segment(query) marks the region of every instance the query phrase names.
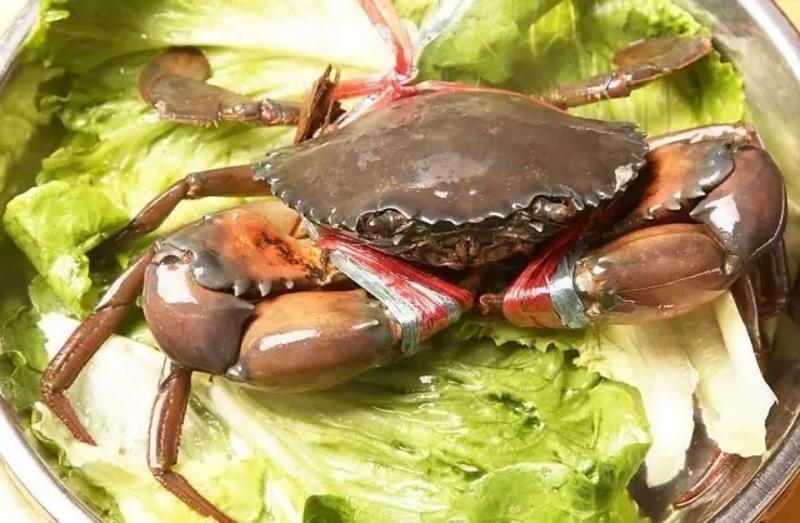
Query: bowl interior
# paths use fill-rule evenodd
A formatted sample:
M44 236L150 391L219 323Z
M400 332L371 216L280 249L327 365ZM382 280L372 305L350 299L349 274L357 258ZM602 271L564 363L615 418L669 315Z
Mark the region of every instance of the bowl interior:
M800 334L800 328L784 317L772 322L767 330L773 340L771 352L763 359L763 372L779 399L768 420L768 454L759 458L733 460L720 478L697 500L679 510L672 507L673 500L698 480L715 456L714 445L704 434L700 424L689 452L686 470L671 483L656 489L646 488L642 474L634 480L631 490L646 514L656 521L754 521L780 493L787 482L800 468L800 428L796 424L800 408L800 351L796 350ZM704 22L713 27L716 47L744 74L749 110L748 120L755 124L766 145L785 175L790 201L790 219L786 236L788 256L795 264L789 268L793 276L800 253L800 135L796 130L800 119L800 36L770 0L677 0ZM35 9L27 9L0 45L0 78L4 77L10 62L3 56L13 56L14 47L33 23Z
M671 483L656 489L647 489L641 477L635 480L630 488L646 513L657 521L726 521L737 522L757 520L778 496L800 468L800 429L796 423L800 409L800 352L797 345L800 338L800 329L786 315L770 322L765 331L771 340L770 351L761 359L762 371L779 400L767 419L767 455L757 458L729 460L724 471L706 492L689 505L679 509L672 507L673 500L698 482L717 455L714 444L705 435L699 424L687 458L687 469ZM800 136L797 123L800 119L800 35L771 0L681 0L681 4L713 29L716 48L741 71L744 77L748 108L747 120L755 125L765 144L785 175L789 201L789 221L785 237L792 279L796 276L800 251L798 209L800 201Z

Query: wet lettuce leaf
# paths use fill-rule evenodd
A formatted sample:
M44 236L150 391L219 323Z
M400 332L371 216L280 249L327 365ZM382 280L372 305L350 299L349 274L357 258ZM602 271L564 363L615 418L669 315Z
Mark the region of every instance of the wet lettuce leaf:
M0 326L0 347L4 348L0 356L0 390L5 398L18 409L23 411L31 409L35 402L39 400L39 378L50 359L44 349L44 336L37 326L38 316L18 302L13 305L8 302L2 316L3 320Z
M18 193L30 186L39 168L42 154L47 154L51 147L44 131L50 125L55 107L39 103L39 95L41 87L58 75L58 71L50 70L38 65L30 64L13 72L3 86L3 95L0 99L0 129L10 129L14 132L0 132L0 209L4 209L9 200ZM6 239L4 230L0 226L0 248Z
M554 336L551 331L516 328L503 321L469 318L450 332L465 339L484 336L501 345L512 341L541 350L551 347L572 347L580 353L575 363L609 379L630 385L640 393L653 442L645 458L647 484L659 486L675 478L684 468L686 452L690 445L695 429L695 402L700 408L701 418L707 433L723 452L745 456L758 456L766 452L766 418L775 403L775 397L761 374L750 339L732 296L728 292L712 304L685 317L645 325L606 325Z
M195 397L185 431L179 469L218 505L240 521L413 521L481 521L525 517L537 511L551 520L624 520L638 511L625 488L642 461L650 441L638 393L630 387L600 379L599 375L574 365L575 352L557 349L537 350L510 342L499 347L492 341L465 341L446 333L425 352L399 364L371 372L348 385L323 393L282 395L262 393L198 375L193 382ZM114 496L126 521L200 520L157 485L146 468L145 440L149 413L163 356L149 347L116 335L105 345L68 393L89 430L97 437L98 448L74 442L49 411L37 405L35 433L62 448L69 463ZM47 351L54 354L78 322L51 312L38 323L47 336Z
M420 60L420 71L425 77L484 84L515 89L528 93L543 93L554 87L611 70L614 53L639 40L658 36L707 34L707 30L670 0L577 0L521 2L514 0L502 0L494 2L477 1L460 22L425 49ZM744 96L741 78L730 64L722 62L719 54L714 53L691 68L655 82L633 93L630 98L603 102L572 110L576 114L593 118L636 122L647 132L653 134L711 123L739 121L744 116ZM417 3L404 0L400 3L413 15Z

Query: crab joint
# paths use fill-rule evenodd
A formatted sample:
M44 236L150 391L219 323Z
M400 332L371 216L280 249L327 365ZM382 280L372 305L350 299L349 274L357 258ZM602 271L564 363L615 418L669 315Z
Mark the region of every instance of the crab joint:
M723 293L739 275L726 272L726 251L704 226L696 224L666 224L636 231L583 253L573 250L565 256L544 258L529 271L523 273L502 298L502 315L517 326L553 328L580 328L599 323L641 323L670 318L686 313L712 301ZM496 314L498 297L484 296L480 300L486 312Z
M524 273L504 295L487 294L480 298L481 312L488 315L501 315L517 326L548 328L572 328L577 329L587 327L591 321L583 302L575 286L575 278L576 264L583 254L583 249L574 249L559 259L555 257L550 259L550 263L545 262L538 273L527 278Z
M583 303L575 287L574 279L576 263L582 253L578 251L572 251L562 259L552 279L548 280L548 289L553 308L565 327L578 329L588 327L590 320Z
M406 356L413 354L417 351L421 342L455 322L461 317L462 312L472 307L473 297L470 292L439 278L426 273L397 258L382 253L370 247L353 242L332 231L321 231L323 235L320 245L329 250L330 258L337 268L382 303L399 324L401 333L401 353Z

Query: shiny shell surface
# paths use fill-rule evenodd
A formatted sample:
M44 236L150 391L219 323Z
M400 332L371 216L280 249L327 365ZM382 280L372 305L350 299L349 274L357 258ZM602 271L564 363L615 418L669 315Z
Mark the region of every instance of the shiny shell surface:
M648 145L631 124L582 119L513 94L489 92L458 92L422 95L406 98L371 112L343 128L267 160L265 176L278 196L315 222L341 226L354 230L360 217L366 212L395 209L410 218L432 223L445 220L457 225L494 216L503 217L528 206L537 195L595 205L598 200L610 198L636 175L635 171L643 164Z
M649 146L632 124L583 119L514 93L471 90L420 95L401 99L373 110L344 127L297 146L273 151L258 169L259 175L268 182L276 195L313 222L359 235L385 250L413 259L409 253L429 232L444 240L440 246L428 246L430 253L418 259L425 263L455 267L482 265L521 251L483 237L469 240L471 245L456 247L459 234L478 234L481 227L501 232L505 222L520 224L519 214L531 210L524 220L531 230L521 232L526 248L550 236L583 210L618 195L637 175ZM388 211L393 216L376 227L374 217ZM466 253L448 261L448 253L457 248ZM437 249L446 253L434 256Z

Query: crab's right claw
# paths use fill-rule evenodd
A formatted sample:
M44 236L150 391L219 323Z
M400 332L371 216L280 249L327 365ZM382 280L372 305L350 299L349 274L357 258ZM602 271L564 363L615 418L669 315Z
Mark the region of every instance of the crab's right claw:
M612 60L616 69L608 73L599 74L572 84L557 87L545 95L545 99L554 105L563 108L575 107L608 99L627 97L634 90L652 81L694 64L712 51L711 39L705 37L662 37L645 40L635 44L617 53Z
M213 125L223 120L249 122L266 126L295 124L299 117L299 106L293 103L268 99L252 100L226 89L206 83L211 73L209 62L201 51L193 47L174 47L158 55L145 66L139 78L139 91L142 98L156 109L163 119L198 125Z

